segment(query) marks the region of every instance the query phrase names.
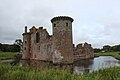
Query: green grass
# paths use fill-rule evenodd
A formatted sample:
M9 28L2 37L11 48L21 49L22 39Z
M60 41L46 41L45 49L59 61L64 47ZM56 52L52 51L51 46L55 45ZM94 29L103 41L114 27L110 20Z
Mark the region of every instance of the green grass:
M3 63L0 63L0 80L120 80L120 67L114 67L100 70L96 72L90 73L91 74L86 73L82 75L80 74L76 74L70 73L70 71L69 70L57 69L48 69L46 68L42 69L38 68L24 67L15 66L12 68L10 64L6 63L7 64Z
M98 52L100 53L95 53L95 56L112 56L119 60L120 60L120 52Z
M58 69L51 69L43 68L45 69L37 68L26 67L14 66L12 69L12 66L8 63L0 63L0 80L120 80L120 67L113 67L105 69L102 69L96 72L93 72L89 74L87 73L82 74L84 75L79 74L75 74L71 73L72 72L68 70ZM107 52L103 53L97 53L94 55L101 56L112 56L120 60L120 56L119 52ZM14 58L14 56L18 53L6 52L0 52L0 59L10 59Z
M19 53L17 52L0 52L0 60L10 59L14 59L15 55ZM20 52L20 54L21 54L21 53Z

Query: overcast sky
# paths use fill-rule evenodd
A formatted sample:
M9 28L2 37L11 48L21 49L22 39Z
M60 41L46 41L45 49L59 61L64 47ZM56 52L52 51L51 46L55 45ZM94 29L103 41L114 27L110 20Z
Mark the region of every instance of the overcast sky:
M73 18L74 19L73 26L73 43L77 44L80 43L86 42L91 43L94 48L100 48L104 45L111 45L120 44L120 36L119 38L120 32L120 0L0 0L0 43L14 43L15 39L21 38L22 40L22 34L24 31L24 26L28 25L28 28L32 28L30 27L35 26L37 27L42 26L48 30L49 34L52 34L52 30L51 23L50 21L53 17L62 15L65 16L69 16Z

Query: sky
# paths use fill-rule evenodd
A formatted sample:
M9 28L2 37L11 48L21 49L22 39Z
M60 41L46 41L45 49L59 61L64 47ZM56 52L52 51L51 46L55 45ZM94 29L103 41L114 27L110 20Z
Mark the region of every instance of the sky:
M95 48L100 48L105 45L113 45L120 44L120 36L119 38L120 32L120 0L0 0L0 43L7 43L11 44L15 42L16 39L22 39L22 34L24 31L24 27L28 25L28 29L32 27L32 26L36 26L37 28L42 26L45 28L46 28L50 35L52 35L52 26L50 21L53 17L58 16L69 16L73 18L74 20L72 30L73 28L73 43L76 45L80 43L88 42L89 43Z

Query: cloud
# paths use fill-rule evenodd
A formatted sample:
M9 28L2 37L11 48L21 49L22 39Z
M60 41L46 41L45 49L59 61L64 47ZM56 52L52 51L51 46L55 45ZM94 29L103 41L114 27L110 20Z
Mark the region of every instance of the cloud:
M38 27L39 26L47 26L46 28L49 27L50 25L49 20L53 14L52 9L50 7L44 6L46 7L39 6L37 2L32 2L34 1L30 0L30 2L24 1L25 0L20 1L12 0L13 1L6 0L4 1L2 0L0 6L0 12L1 10L0 17L0 42L5 43L9 43L14 42L16 38L22 38L22 35L24 27L26 24L29 28L32 27L34 25ZM50 32L49 28L48 28L49 32ZM48 11L52 10L51 11L51 12ZM26 4L27 3L29 4Z
M120 34L119 29L120 31L120 16L119 18L120 13L119 8L120 10L120 1L118 0L75 0L77 1L71 0L0 0L0 42L5 43L12 43L16 40L14 39L21 38L22 40L22 34L24 30L24 26L28 25L28 28L30 28L34 25L38 27L41 26L42 26L47 29L50 34L52 34L52 29L50 19L54 17L55 16L62 15L66 15L70 16L74 19L73 26L73 40L75 44L77 44L83 42L88 42L92 44L94 48L95 47L101 47L106 44L112 45L115 44L119 44L120 42L119 34Z
M119 32L120 28L120 24L119 20L113 20L115 21L110 21L109 23L109 21L104 23L104 22L99 23L98 25L98 23L90 24L80 25L80 28L76 30L75 28L74 37L74 43L76 44L86 42L91 43L93 47L101 47L107 44L110 45L118 44L120 43L119 39L120 39L119 37L120 31Z

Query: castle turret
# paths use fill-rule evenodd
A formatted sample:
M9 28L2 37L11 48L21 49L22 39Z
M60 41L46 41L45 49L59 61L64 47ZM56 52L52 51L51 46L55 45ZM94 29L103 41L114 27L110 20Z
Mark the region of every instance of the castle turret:
M55 49L53 53L54 54L55 53L56 55L58 51L59 54L61 54L62 59L60 63L72 63L73 61L73 47L72 32L72 25L73 19L71 17L65 16L59 16L57 17L53 17L55 18L51 19L53 30L54 44L54 49ZM58 60L53 60L53 64L54 63Z
M23 54L22 59L30 59L30 33L27 32L27 26L25 26L25 33L23 33Z

